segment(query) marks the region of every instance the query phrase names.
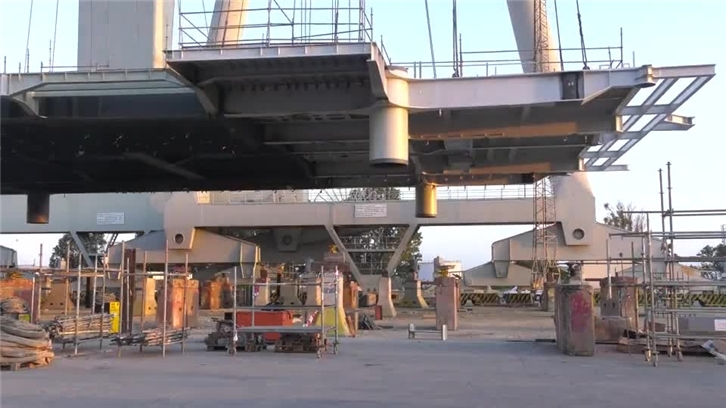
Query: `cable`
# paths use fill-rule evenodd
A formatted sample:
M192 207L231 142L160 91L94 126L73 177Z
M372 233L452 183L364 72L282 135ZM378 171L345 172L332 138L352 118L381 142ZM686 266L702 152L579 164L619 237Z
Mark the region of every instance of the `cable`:
M590 69L588 65L584 36L583 32L583 28L580 9L579 0L576 0L577 15L578 21L580 41L581 43L582 61L584 66L583 67L584 70L588 70Z
M459 66L458 56L459 58L458 47L458 36L457 13L456 0L452 0L452 12L453 44L452 48L453 52L453 56L454 72L452 77L460 77L458 68Z
M53 41L52 46L50 66L50 70L52 71L53 69L55 58L56 43L57 35L58 20L59 12L59 4L60 0L56 0L55 21L54 26Z
M27 35L26 46L25 67L25 71L29 73L29 45L31 29L33 11L33 7L34 1L32 0L30 2L30 6L29 17Z
M558 11L557 0L554 0L555 15L556 21L557 36L558 44L558 48L560 61L560 65L561 71L564 71L564 62L561 38L560 33L561 33L559 21L559 15Z
M431 59L434 79L438 78L437 77L436 68L434 49L432 33L432 28L430 18L429 7L428 0L425 0L426 17L427 21L429 40Z

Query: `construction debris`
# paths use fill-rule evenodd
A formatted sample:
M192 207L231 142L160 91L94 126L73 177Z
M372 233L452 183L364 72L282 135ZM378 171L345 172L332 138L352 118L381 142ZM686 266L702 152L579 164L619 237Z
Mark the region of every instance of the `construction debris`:
M45 329L48 331L50 339L54 342L62 344L73 343L77 328L78 341L97 339L103 335L106 336L110 333L113 317L109 314L95 314L76 317L74 316L59 316L45 325Z
M359 319L359 329L362 330L381 330L381 327L376 324L373 319L370 318L367 314L363 313L361 313Z
M14 370L47 365L53 360L54 354L52 350L52 346L47 333L41 326L17 320L4 316L0 318L0 367L6 370Z
M715 357L719 365L726 365L726 341L720 340L710 340L705 343L701 346L705 349Z
M320 333L282 333L280 338L275 345L275 352L288 353L317 353L319 357L325 350L327 342L324 338L323 340Z

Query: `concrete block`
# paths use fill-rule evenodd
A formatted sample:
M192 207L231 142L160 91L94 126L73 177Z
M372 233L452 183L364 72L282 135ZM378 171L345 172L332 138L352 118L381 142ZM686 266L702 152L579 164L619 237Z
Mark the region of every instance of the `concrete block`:
M565 284L556 286L555 301L555 315L556 335L558 348L565 354L579 356L593 356L595 348L595 326L592 287L586 284Z
M595 317L595 332L596 342L617 342L620 338L625 330L635 331L634 319L614 316Z
M599 304L601 316L612 316L628 318L634 318L637 313L638 294L637 289L633 286L622 286L625 285L632 285L636 283L634 277L625 277L619 276L610 278L611 285L607 284L609 279L605 278L600 281L600 295Z

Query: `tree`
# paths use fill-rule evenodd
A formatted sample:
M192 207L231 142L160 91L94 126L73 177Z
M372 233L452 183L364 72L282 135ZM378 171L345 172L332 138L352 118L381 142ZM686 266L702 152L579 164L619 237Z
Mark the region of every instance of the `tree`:
M702 257L708 258L721 257L726 257L726 243L721 243L715 246L707 245L701 249L697 256ZM724 274L726 271L726 262L709 262L711 261L701 263L701 268L711 270L717 270L720 274Z
M391 257L392 251L380 251L380 249L392 249L396 247L405 233L407 227L386 226L372 229L353 235L345 242L346 246L360 250L349 254L353 260L362 272L382 273ZM420 246L422 242L422 233L418 230L412 237L402 255L400 262L395 268L394 275L404 279L408 278L413 273L414 259L421 261ZM346 200L355 202L368 201L401 200L400 190L394 188L382 187L380 188L361 188L351 190ZM366 249L372 252L360 252Z
M635 206L631 204L626 205L619 201L614 208L607 202L604 207L608 213L604 218L604 223L611 226L629 231L638 232L644 232L646 227L645 222L645 216L642 214L637 214L630 212L635 210Z
M50 259L49 266L53 268L60 268L62 259L64 261L70 248L70 253L69 268L73 269L78 267L79 257L80 251L73 238L70 234L64 234L59 240L57 245L53 249ZM89 254L97 254L105 252L107 240L104 234L98 233L89 233L84 235L87 237L85 244L86 250ZM98 259L99 264L103 261L100 257Z

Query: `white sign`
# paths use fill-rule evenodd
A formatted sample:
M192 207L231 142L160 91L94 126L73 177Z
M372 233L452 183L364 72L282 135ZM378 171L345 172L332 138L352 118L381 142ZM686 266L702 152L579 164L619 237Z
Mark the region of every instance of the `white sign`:
M124 225L125 221L125 213L121 212L115 212L111 213L97 213L96 218L97 225Z
M387 216L387 204L356 204L354 207L354 218L383 218Z
M714 322L714 330L717 331L726 331L726 319L715 319Z

